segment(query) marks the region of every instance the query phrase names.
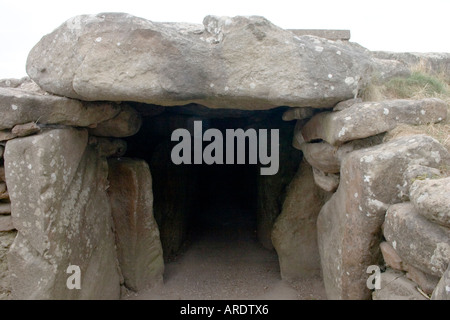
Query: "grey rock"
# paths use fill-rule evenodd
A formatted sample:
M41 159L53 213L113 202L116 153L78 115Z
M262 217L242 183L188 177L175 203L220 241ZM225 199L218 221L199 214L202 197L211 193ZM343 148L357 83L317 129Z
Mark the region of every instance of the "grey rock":
M10 231L15 230L12 220L11 216L9 215L0 215L0 232L5 231Z
M372 300L429 300L419 292L416 288L416 284L410 280L405 277L404 273L390 269L387 269L386 272L381 273L381 289L374 291L372 295Z
M318 186L322 189L328 192L332 192L336 191L336 190L339 185L339 175L337 174L330 173L326 173L318 169L313 167L314 181L317 186Z
M402 202L397 186L402 183L404 170L413 163L436 167L449 163L450 157L447 150L433 138L421 135L396 139L384 144L351 152L344 158L341 166L339 187L328 202L322 207L317 223L320 255L325 287L329 299L370 299L370 292L366 286L365 279L367 279L366 270L368 266L381 264L381 254L379 246L382 239L381 227L384 221L386 211L390 204ZM400 256L404 258L399 251Z
M306 160L314 167L326 173L339 173L342 160L348 154L352 151L370 147L382 143L382 137L378 136L363 139L351 141L339 146L333 146L326 142L310 143L303 143L300 147Z
M302 136L306 142L319 139L324 140L332 145L339 145L349 141L373 136L393 129L399 124L410 124L415 125L433 123L439 122L446 119L447 115L447 106L445 102L436 98L427 98L419 100L388 100L380 102L365 102L356 104L342 111L336 112L325 112L315 115L302 129Z
M410 190L411 186L416 180L420 180L433 178L433 179L441 176L441 172L438 168L433 168L416 164L414 164L409 166L404 172L403 175L404 179L402 184L398 187L400 191L403 195L402 199L405 201L410 201Z
M412 266L408 265L406 265L406 272L407 270L406 277L409 279L415 282L421 288L423 292L429 295L431 295L433 291L437 285L440 279L438 277L427 274L420 270Z
M447 269L441 278L439 282L433 292L431 298L431 300L450 300L450 263Z
M399 52L377 51L373 51L372 55L380 59L385 59L396 60L401 62L408 66L409 69L419 66L426 71L437 75L448 75L450 70L450 53L440 52L427 53L421 52L422 53L414 52Z
M138 112L133 108L127 105L122 105L122 110L118 115L113 118L106 121L100 123L94 128L90 129L89 133L95 136L118 137L127 137L136 134L139 130L142 124L142 118Z
M43 37L30 52L27 62L27 74L47 92L84 100L134 101L169 106L197 103L214 108L228 108L254 110L284 106L330 108L338 102L353 97L375 66L372 56L363 48L312 36L297 36L274 25L263 17L205 17L203 25L153 22L124 13L103 13L96 15L84 15L71 18L50 34Z
M137 160L122 158L118 160L112 159L108 161L109 167L109 174L108 178L110 185L108 192L112 209L112 214L114 222L119 263L124 279L126 287L136 292L157 285L162 284L164 268L163 256L158 227L153 216L153 204L152 179L148 165L142 160Z
M316 220L321 207L325 201L326 193L314 185L314 181L312 169L306 162L302 162L299 167L295 176L289 185L281 213L277 218L273 226L272 237L272 241L278 255L280 266L281 275L284 280L297 280L302 278L320 275L320 258L318 252Z
M412 183L410 190L410 195L411 201L419 213L431 221L450 228L450 177L447 178L435 179L417 180Z
M9 129L18 124L33 122L44 124L59 124L73 126L87 127L112 118L116 116L120 111L120 106L113 103L103 102L85 102L52 95L46 95L39 93L11 88L0 88L0 110L2 117L0 120L0 130Z
M97 148L100 155L101 156L109 158L110 157L119 157L123 156L126 152L127 148L127 144L125 140L112 138L107 138L91 136L89 138L89 144L94 146Z
M30 122L30 123L15 125L10 132L18 137L22 137L27 136L38 133L42 130L41 129L35 122Z
M297 119L297 120L301 120L311 118L314 114L316 109L312 108L305 107L303 108L293 108L289 109L283 113L282 118L285 121L289 121Z
M341 111L346 109L352 106L357 103L361 103L363 99L359 98L353 98L351 99L345 100L340 102L334 106L333 111Z
M10 274L8 264L7 254L17 234L17 231L11 231L9 232L0 232L0 300L5 300L10 299L11 289Z
M450 229L438 225L431 222L418 213L411 203L400 203L390 206L386 214L386 218L384 226L384 235L386 239L392 246L403 260L409 265L417 268L427 274L441 277L450 262Z
M393 269L401 271L405 270L403 262L401 258L394 249L388 242L384 241L380 244L380 249L382 253L385 264L389 267Z
M108 169L106 159L100 157L95 149L88 145L88 137L87 130L68 128L48 130L36 135L7 141L5 152L5 165L11 201L13 223L19 232L9 252L8 260L12 278L12 298L17 299L118 299L120 292L120 278L115 247L110 204L106 193ZM81 290L69 290L66 285L69 275L66 271L70 265L78 265L81 271Z

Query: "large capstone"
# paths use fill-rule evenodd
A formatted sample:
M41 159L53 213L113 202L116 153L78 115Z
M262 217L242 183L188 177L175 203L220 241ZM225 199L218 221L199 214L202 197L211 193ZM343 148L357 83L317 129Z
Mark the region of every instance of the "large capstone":
M297 36L290 31L281 29L262 17L223 17L207 16L202 24L172 23L156 23L124 13L104 13L96 15L84 15L71 18L54 31L44 37L30 52L27 62L27 74L45 90L59 95L86 100L133 101L169 106L182 105L194 102L213 108L266 109L278 106L317 107L332 107L338 102L355 96L377 64L366 49L346 42L333 41L313 36Z

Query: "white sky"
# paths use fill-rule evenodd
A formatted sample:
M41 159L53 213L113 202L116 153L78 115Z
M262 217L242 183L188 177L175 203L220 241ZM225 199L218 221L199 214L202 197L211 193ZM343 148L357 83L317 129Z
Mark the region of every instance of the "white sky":
M70 1L54 0L0 0L0 78L19 78L26 75L25 66L28 53L41 37L52 31L68 19L79 14L107 12L125 12L154 21L165 21L202 23L203 17L209 14L226 16L247 15L262 15L281 28L304 29L351 29L351 41L356 42L371 50L426 52L450 52L450 0L295 0L256 1L236 0L186 0L182 1L168 0L149 0L145 1L129 0L74 0Z

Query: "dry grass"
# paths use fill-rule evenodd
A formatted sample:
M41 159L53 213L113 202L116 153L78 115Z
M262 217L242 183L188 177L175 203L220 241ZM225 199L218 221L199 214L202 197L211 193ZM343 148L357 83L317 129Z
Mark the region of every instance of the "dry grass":
M414 126L402 124L387 134L385 139L390 140L397 137L414 134L426 134L436 139L450 151L450 90L449 75L445 74L435 75L429 74L423 64L418 64L411 69L412 73L410 77L406 78L395 78L383 84L372 84L367 87L362 95L363 101L380 101L390 99L420 99L432 97L441 99L447 103L448 113L447 119L439 123L433 124Z

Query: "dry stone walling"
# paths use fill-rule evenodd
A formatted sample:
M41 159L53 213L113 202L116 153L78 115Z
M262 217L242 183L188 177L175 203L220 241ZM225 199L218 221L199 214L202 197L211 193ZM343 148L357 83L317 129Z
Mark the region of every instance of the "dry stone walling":
M122 138L135 135L141 127L142 116L151 117L190 103L199 118L205 108L220 114L238 114L281 107L288 108L281 119L296 122L292 143L305 156L298 169L288 160L297 155L290 146L282 144L280 168L283 172L284 181L268 177L258 181L258 200L267 202L258 208L259 238L267 248L274 247L279 257L281 276L286 280L322 274L329 299L371 299L372 292L367 285L367 268L372 265L389 267L381 276L382 286L373 293L374 299L426 299L416 288L436 299L448 299L450 247L449 227L449 180L442 175L450 161L449 152L433 138L423 135L409 136L387 141L383 134L401 124L437 123L446 119L448 106L439 99L369 102L360 100L360 92L375 78L379 81L409 74L409 57L370 52L357 44L296 33L278 27L261 17L206 17L202 25L182 23L157 23L126 14L106 13L74 17L43 38L30 52L27 63L28 78L0 80L0 155L3 159L0 168L0 295L17 299L117 299L129 290L138 291L161 283L164 269L162 239L174 238L171 229L162 225L174 197L162 197L171 187L153 188L150 167L142 160L125 158L127 144ZM79 266L81 273L81 290L67 289L68 266ZM449 64L450 54L430 57L433 67ZM154 194L168 201L156 204L161 234L153 216ZM155 170L156 177L176 179L174 171ZM156 161L167 158L162 147ZM266 124L276 127L281 117Z

